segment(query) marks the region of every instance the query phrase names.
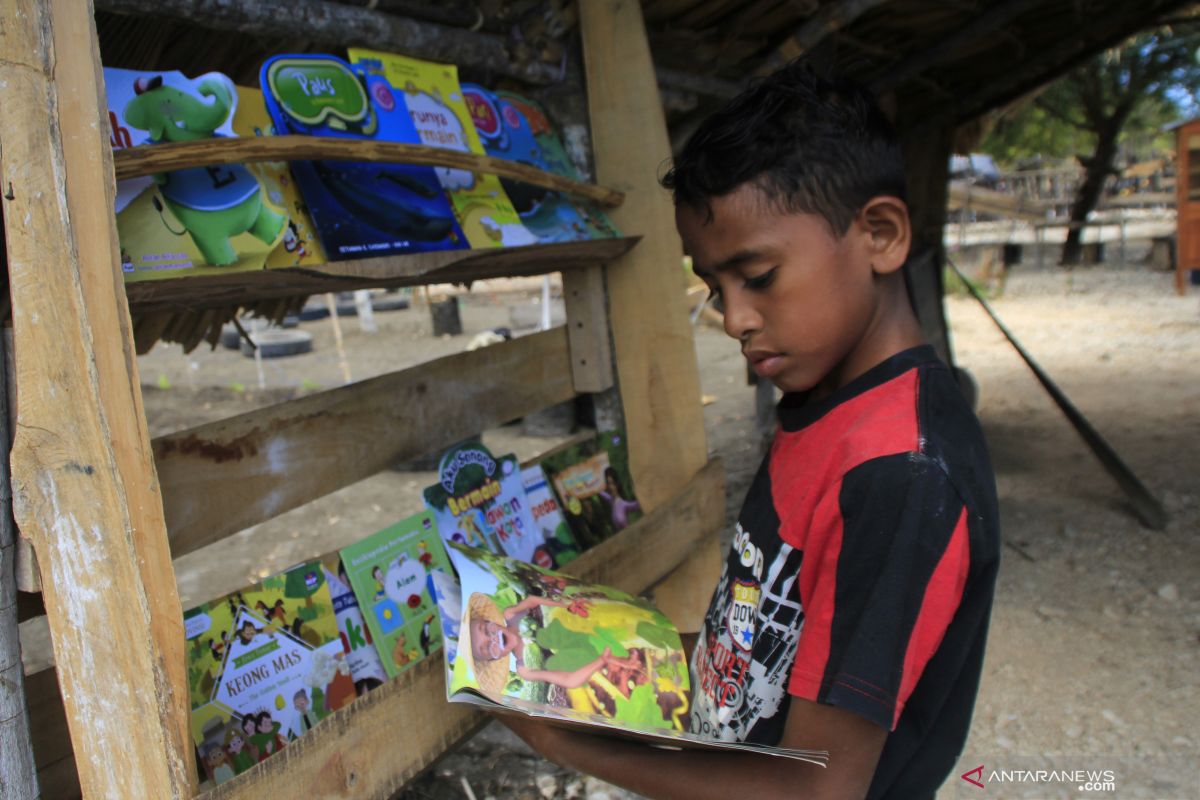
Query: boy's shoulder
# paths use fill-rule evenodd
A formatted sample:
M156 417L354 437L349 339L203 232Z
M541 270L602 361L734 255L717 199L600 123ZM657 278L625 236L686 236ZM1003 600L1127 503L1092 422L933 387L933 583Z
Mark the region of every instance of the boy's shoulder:
M771 455L773 477L789 482L835 481L868 463L903 455L914 461L930 463L943 472L957 489L962 482L974 484L990 480L991 468L982 431L951 370L928 345L899 352L816 404L804 404L801 398L785 396L779 407L780 427Z

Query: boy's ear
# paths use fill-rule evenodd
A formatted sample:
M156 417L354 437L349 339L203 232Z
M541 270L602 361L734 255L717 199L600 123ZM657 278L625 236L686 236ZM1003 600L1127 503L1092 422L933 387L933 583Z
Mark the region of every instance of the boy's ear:
M907 206L904 201L896 197L883 195L871 198L859 211L858 222L866 234L873 272L880 274L888 274L901 268L907 259L911 243L912 235Z

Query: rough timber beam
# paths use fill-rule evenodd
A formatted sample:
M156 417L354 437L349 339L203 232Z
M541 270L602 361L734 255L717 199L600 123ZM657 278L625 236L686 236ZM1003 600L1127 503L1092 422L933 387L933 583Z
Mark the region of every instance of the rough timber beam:
M764 75L774 71L788 62L809 52L827 36L838 31L852 23L863 15L888 1L886 0L838 0L822 6L818 12L774 50L754 72L758 75Z
M998 30L1027 10L1038 5L1043 0L1009 0L989 9L934 46L919 51L888 68L882 76L871 84L871 89L878 95L893 89L976 41L996 35Z
M0 117L0 167L14 342L17 412L11 462L14 517L36 548L62 695L84 796L187 799L195 793L196 772L190 735L182 617L145 422L113 218L114 179L104 119L104 89L91 3L79 0L0 0L0 73L4 110Z
M404 53L422 59L473 67L538 85L558 84L566 78L559 65L535 61L522 62L510 57L508 40L500 35L398 16L384 11L319 0L257 0L253 2L231 0L96 0L97 9L117 14L182 20L209 29L235 31L259 36L284 37L339 49L351 44ZM657 69L656 77L665 94L664 101L673 108L689 108L695 105L694 95L729 98L740 88L734 82L667 69Z
M644 235L641 244L606 267L611 327L633 477L643 506L653 509L669 502L706 463L706 442L692 329L680 299L685 292L681 245L674 227L674 212L669 195L657 185L658 168L671 152L659 94L648 78L653 70L640 4L626 0L588 0L579 6L597 179L626 192L626 203L610 213L615 224L627 233ZM681 569L654 593L661 609L685 630L697 630L707 601L707 588L715 583L720 566L718 538L712 537L694 550Z

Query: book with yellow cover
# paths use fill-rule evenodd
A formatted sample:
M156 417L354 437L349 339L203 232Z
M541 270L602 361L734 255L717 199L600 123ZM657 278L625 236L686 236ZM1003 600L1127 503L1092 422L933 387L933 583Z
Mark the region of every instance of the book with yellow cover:
M402 92L410 114L423 144L482 155L485 151L465 102L455 66L424 61L396 54L351 48L347 56L366 76L382 75L396 91ZM462 230L472 248L504 247L536 244L539 240L524 225L497 177L459 169L437 168L438 177L450 198Z

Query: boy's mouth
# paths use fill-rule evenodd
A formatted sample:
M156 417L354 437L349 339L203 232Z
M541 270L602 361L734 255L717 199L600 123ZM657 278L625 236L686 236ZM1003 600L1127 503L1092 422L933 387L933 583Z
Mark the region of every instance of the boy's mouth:
M755 373L760 377L769 379L779 372L783 364L782 360L783 354L764 350L750 350L743 352Z

